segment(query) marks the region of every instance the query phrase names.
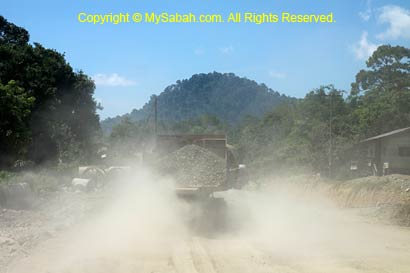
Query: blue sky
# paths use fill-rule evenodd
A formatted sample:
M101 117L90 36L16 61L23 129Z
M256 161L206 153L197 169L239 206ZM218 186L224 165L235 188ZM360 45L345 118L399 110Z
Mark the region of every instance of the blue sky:
M142 106L152 94L159 94L168 85L180 79L189 78L192 74L216 71L221 72L231 72L265 84L273 89L290 96L303 97L307 92L324 84L333 84L338 88L348 90L357 72L364 67L366 58L381 44L410 46L410 0L210 0L1 0L0 14L10 21L30 31L32 41L65 53L67 60L75 69L82 70L96 80L97 87L95 96L105 109L99 113L102 118L125 113ZM225 15L231 12L252 12L279 13L284 11L295 13L334 13L336 23L330 24L176 24L136 24L102 25L81 24L77 20L78 12L97 13L139 12L220 13Z

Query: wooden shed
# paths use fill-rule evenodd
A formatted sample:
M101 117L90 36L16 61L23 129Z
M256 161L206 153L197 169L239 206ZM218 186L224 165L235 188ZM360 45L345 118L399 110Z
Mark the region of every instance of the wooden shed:
M361 141L361 146L365 148L359 150L366 152L367 166L370 167L373 174L378 176L395 173L406 174L410 174L410 127L407 127L365 139L366 140Z

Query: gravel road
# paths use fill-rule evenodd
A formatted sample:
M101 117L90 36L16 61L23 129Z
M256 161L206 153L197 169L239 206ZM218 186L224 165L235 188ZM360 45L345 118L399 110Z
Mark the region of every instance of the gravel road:
M262 192L231 191L222 194L227 201L232 223L236 224L236 229L208 236L193 233L180 222L186 204L175 205L178 201L165 189L159 192L157 186L143 187L134 182L135 192L127 188L124 192L133 194L123 196L108 206L103 195L64 193L48 205L33 212L3 211L0 215L0 252L2 264L0 272L15 273L31 272L42 273L130 273L134 272L239 273L251 272L282 273L378 273L382 272L397 273L410 273L410 229L378 223L374 219L357 215L357 210L337 209L330 202L315 198L306 199L279 192Z

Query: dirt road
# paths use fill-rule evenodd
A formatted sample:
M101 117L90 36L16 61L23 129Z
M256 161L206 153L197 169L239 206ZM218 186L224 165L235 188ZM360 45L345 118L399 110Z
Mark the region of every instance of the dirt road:
M133 237L128 235L121 239L122 234L116 234L115 244L102 232L95 231L94 236L83 225L55 235L41 243L25 255L17 258L7 266L5 272L12 273L34 272L41 273L61 272L68 273L93 273L172 272L201 273L224 272L229 273L262 272L281 273L306 272L333 272L338 273L379 272L406 273L410 272L410 229L376 224L361 217L343 217L344 212L337 217L339 227L328 231L329 226L316 233L315 229L319 227L314 222L285 231L281 234L273 228L271 237L266 236L264 228L261 235L238 232L215 237L179 234L174 238L166 238L160 233L157 238L144 238L144 235ZM292 224L301 224L292 220Z
M40 273L128 273L137 272L226 273L264 272L268 273L357 273L361 272L372 273L410 273L410 229L377 223L371 218L358 215L357 211L337 209L323 200L303 200L298 196L280 193L258 193L233 191L224 195L230 208L231 222L236 224L236 228L230 231L209 236L193 233L182 224L179 217L185 212L183 205L175 207L173 197L164 191L157 195L157 189L140 188L140 194L124 202L128 198L123 198L110 208L68 229L55 233L24 254L16 257L1 271L11 273L35 272Z
M356 272L409 272L410 268L410 235L409 231L394 230L397 241L392 241L384 246L387 252L382 255L375 253L359 256L355 255L335 257L324 255L316 255L307 251L301 255L290 257L285 254L276 252L243 240L233 239L214 239L195 237L176 243L172 247L166 246L162 249L150 249L113 253L106 256L100 254L95 257L76 258L68 263L63 261L60 255L67 243L63 238L55 238L42 245L26 258L15 263L9 267L7 272L68 272L89 273L99 272L103 273L130 272L171 272L202 273L225 272L229 273L240 272L270 272L274 273L311 272L341 272L345 273ZM70 261L70 255L63 258Z

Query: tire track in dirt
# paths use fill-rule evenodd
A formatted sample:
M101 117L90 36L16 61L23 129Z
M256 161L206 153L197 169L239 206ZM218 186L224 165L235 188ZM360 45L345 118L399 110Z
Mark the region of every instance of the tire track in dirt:
M212 261L214 268L214 272L241 273L296 273L298 272L286 265L274 263L270 257L261 251L255 249L245 241L232 239L216 239L196 238L198 243L209 256L208 261Z
M193 237L191 241L191 250L193 258L194 264L195 264L197 269L198 269L198 273L217 273L216 269L215 269L213 260L210 257L206 250L202 245L201 240L197 237Z
M199 273L196 269L191 253L190 247L189 247L188 243L184 242L179 244L173 249L172 254L172 261L175 268L178 273Z

